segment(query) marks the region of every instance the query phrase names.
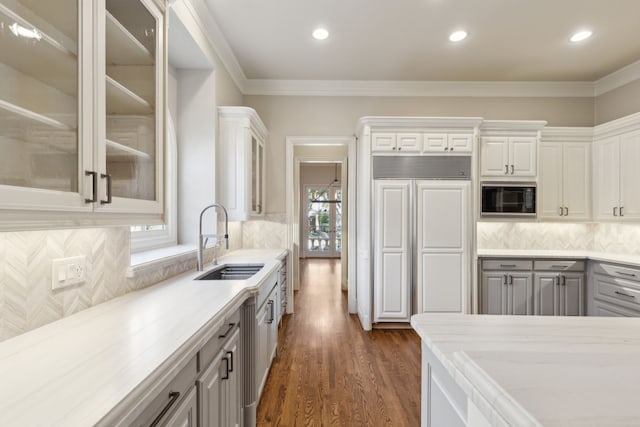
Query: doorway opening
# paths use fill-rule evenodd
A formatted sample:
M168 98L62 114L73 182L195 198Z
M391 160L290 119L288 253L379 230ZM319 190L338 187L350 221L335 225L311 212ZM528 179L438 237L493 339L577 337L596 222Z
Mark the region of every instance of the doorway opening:
M323 258L341 258L343 230L342 225L342 198L343 194L341 180L337 178L341 168L338 163L301 163L300 178L302 191L300 204L301 210L301 257L306 258L312 257ZM332 172L334 177L327 185L325 180ZM324 178L326 184L320 184Z
M341 282L342 289L347 291L348 309L350 313L356 313L355 269L355 137L288 137L286 143L286 200L288 232L288 246L292 262L288 268L292 283L287 296L289 301L294 301L294 291L300 289L300 261L309 258L340 258ZM293 312L294 304L288 304L286 312Z

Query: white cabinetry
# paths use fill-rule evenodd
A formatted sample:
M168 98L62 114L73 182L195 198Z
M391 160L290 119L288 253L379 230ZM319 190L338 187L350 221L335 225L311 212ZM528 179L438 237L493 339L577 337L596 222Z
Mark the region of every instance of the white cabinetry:
M417 312L452 312L465 313L467 306L467 284L469 276L469 267L468 204L470 183L463 181L418 181L416 185L417 201L416 233L417 263Z
M450 154L459 153L471 153L473 149L474 134L438 133L425 133L423 136L423 151L426 153L446 153Z
M8 229L26 224L36 228L46 220L47 227L81 224L131 223L131 219L158 221L163 213L163 165L166 56L165 10L160 2L137 0L128 2L98 1L92 9L87 2L55 0L43 2L5 2L0 5L0 19L7 29L12 24L35 30L40 40L31 42L8 31L0 33L0 75L4 84L0 94L0 148L3 154L0 158L0 227ZM99 212L118 214L106 216Z
M594 187L594 211L596 220L638 220L640 216L640 171L640 129L640 115L636 114L595 128L595 141L593 145L594 165L593 183Z
M540 138L540 131L547 122L541 121L484 121L481 127L482 136L481 140L480 161L481 177L513 179L535 179L537 172L537 144Z
M592 280L590 284L591 290L590 315L603 316L613 316L640 317L640 269L634 266L619 265L600 262L596 262L592 264Z
M393 322L408 321L411 315L410 274L410 210L410 197L412 182L408 180L375 180L375 217L374 250L375 255L374 268L374 322L389 321Z
M542 133L542 141L540 145L539 179L538 194L539 199L538 212L541 218L557 220L589 220L591 216L591 144L592 132L590 128L545 128Z
M218 148L218 192L222 204L227 208L229 220L244 221L253 216L260 216L264 214L265 193L266 189L265 176L265 149L267 130L257 113L253 109L246 107L219 107L220 138Z
M372 134L372 152L403 152L416 153L420 152L421 148L422 135L419 133L402 133L383 132Z

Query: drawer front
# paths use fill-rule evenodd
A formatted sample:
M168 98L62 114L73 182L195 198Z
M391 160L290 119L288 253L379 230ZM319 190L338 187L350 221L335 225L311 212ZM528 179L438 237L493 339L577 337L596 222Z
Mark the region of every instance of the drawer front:
M640 317L640 312L628 309L614 304L610 304L602 301L594 300L594 315L600 317Z
M240 311L238 310L232 314L201 349L198 354L198 370L199 372L210 364L214 357L220 350L225 342L232 336L234 331L239 328L240 316Z
M398 151L413 152L420 152L422 143L422 135L418 133L401 133L397 135L397 143Z
M540 271L577 271L581 272L585 270L585 261L569 260L534 260L534 269Z
M533 266L533 262L531 260L511 259L490 259L482 261L482 270L532 270Z
M132 425L137 426L149 426L152 422L158 418L165 408L169 408L161 418L163 420L167 420L180 404L187 392L192 389L196 379L197 373L197 358L195 355L189 362L172 380L154 399L143 411ZM174 395L176 392L181 394Z
M608 275L619 278L636 281L640 281L640 269L604 263L595 263L593 267L593 272L596 273Z
M602 297L608 300L613 300L635 309L640 309L640 288L636 283L629 281L618 279L613 279L609 277L600 275L594 275L595 283L595 292L598 297Z

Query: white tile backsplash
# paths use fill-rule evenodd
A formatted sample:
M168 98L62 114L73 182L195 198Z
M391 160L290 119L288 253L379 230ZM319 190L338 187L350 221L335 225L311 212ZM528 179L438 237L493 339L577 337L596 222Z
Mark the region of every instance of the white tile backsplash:
M507 222L479 222L477 226L477 245L479 249L548 249L571 250L588 250L621 254L640 255L640 224L600 223L529 223Z

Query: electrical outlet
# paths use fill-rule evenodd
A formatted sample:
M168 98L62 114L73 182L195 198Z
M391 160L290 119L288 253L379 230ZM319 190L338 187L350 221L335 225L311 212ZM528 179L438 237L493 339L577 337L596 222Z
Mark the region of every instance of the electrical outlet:
M52 289L58 289L79 284L84 283L86 279L86 256L83 255L79 256L66 258L54 259L52 263Z

